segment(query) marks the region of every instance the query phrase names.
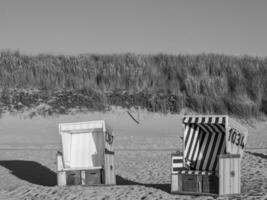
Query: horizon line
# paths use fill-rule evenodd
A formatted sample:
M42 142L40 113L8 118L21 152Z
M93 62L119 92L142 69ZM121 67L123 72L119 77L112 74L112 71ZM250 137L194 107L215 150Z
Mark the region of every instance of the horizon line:
M141 53L126 51L128 52L118 52L114 53L114 52L107 53L93 52L95 53L90 52L86 53L69 53L49 52L40 52L32 53L22 50L18 49L14 49L4 48L5 49L0 49L0 53L11 53L16 54L14 53L19 53L19 55L30 56L39 56L43 55L50 56L57 56L55 57L62 56L78 57L81 56L91 56L89 55L95 56L99 56L97 55L104 56L115 56L126 55L147 56L156 56L160 55L177 56L192 56L209 55L213 55L231 57L242 58L246 57L262 59L267 59L267 55L265 56L260 56L248 54L231 54L219 52L205 52L205 51L198 53L168 53L163 52L153 53Z

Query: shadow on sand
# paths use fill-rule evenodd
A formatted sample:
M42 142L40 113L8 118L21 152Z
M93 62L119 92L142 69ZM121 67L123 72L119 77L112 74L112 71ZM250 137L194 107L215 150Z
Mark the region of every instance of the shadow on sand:
M56 173L52 171L48 168L44 166L39 163L33 161L13 160L3 160L5 161L0 161L0 165L6 168L6 169L10 170L10 173L19 178L34 184L45 186L56 186L57 184L57 177ZM137 185L159 189L168 193L170 193L170 184L146 184L133 181L124 178L118 175L116 175L116 184L119 185Z
M261 158L266 159L267 159L267 155L260 153L252 152L248 151L244 151L247 153Z
M57 178L56 173L52 171L48 168L44 166L39 163L33 161L13 160L3 160L5 161L0 161L0 165L4 167L9 170L10 170L10 173L17 177L21 179L29 182L35 184L46 186L55 186L57 183Z
M126 179L118 175L116 175L116 184L119 185L138 185L147 187L151 187L154 188L159 189L168 193L170 193L171 187L171 185L169 184L148 184L140 183Z

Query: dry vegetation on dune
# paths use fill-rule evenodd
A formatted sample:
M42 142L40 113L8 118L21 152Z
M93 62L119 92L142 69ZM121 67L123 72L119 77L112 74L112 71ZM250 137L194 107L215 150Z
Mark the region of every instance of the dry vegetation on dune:
M2 51L0 59L0 86L2 89L1 96L2 100L4 96L13 92L6 92L13 88L33 88L39 91L47 93L49 98L57 91L74 91L76 95L85 93L87 90L89 100L93 96L98 95L101 103L125 106L140 106L152 111L173 112L178 112L185 107L201 113L231 114L242 117L252 116L256 116L261 113L267 114L267 58L261 58L245 56L240 57L211 54L189 55L166 55L162 54L154 55L136 55L132 54L114 55L91 55L69 56L42 55L32 56L22 54L18 52ZM72 101L70 97L66 96L67 101ZM21 96L30 94L25 92ZM12 100L7 102L12 103Z

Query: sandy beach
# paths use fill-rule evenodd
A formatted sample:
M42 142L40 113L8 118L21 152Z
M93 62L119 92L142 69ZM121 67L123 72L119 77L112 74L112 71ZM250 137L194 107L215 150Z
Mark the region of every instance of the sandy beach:
M125 109L113 109L105 113L98 112L90 113L78 113L71 115L64 115L44 118L44 117L30 119L25 115L3 115L0 121L0 133L2 139L0 143L0 198L3 199L144 199L213 199L213 197L201 196L190 196L170 194L170 154L182 146L178 138L181 133L180 120L182 115L160 114L151 113L144 111L140 111L140 124L136 124L128 115ZM94 187L72 186L60 187L56 185L56 152L61 149L60 138L57 131L57 124L61 122L82 121L100 119L106 119L116 132L115 145L116 154L115 159L116 174L117 186L112 186ZM267 147L267 136L264 132L267 126L267 122L254 120L250 125L245 125L249 130L249 136L247 145L242 162L241 176L242 188L242 195L236 199L267 199L267 149L261 149ZM133 115L137 116L137 111L132 111ZM230 199L226 197L221 197L217 199Z

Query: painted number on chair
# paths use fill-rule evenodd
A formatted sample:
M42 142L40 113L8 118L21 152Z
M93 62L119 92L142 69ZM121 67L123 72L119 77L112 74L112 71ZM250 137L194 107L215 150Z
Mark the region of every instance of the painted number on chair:
M113 135L112 135L107 131L105 134L105 139L107 143L111 145L113 142Z
M233 128L231 128L229 132L229 134L228 141L235 145L240 146L243 150L245 146L244 143L244 135L238 132L239 131Z

